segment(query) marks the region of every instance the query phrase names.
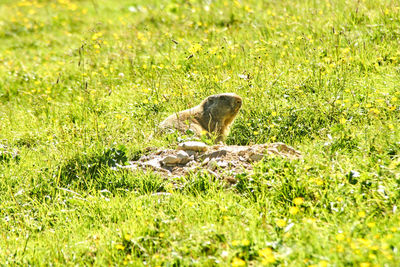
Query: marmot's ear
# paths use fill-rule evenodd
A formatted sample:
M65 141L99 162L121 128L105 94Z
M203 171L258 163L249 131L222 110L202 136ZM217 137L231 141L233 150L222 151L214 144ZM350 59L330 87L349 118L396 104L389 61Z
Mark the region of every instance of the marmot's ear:
M215 102L215 96L209 96L208 98L207 96L205 103L203 103L207 106L211 106L210 105Z
M216 97L214 96L209 96L204 103L204 109L208 109L215 101Z
M217 97L218 96L211 95L213 96L209 96L208 99L208 101L213 102L214 102Z

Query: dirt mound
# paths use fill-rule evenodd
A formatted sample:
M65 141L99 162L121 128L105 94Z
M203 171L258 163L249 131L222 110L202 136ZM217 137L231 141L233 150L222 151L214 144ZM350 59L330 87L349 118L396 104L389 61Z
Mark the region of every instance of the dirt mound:
M133 161L128 165L122 167L131 170L152 170L168 177L177 177L186 175L201 170L206 171L218 177L222 176L225 178L234 177L236 173L241 173L245 171L251 172L253 168L251 163L262 160L266 155L276 155L292 159L300 158L301 154L293 148L282 143L259 144L248 146L234 146L220 145L208 146L201 142L190 141L179 144L176 149L161 149L148 155L143 156L137 161Z

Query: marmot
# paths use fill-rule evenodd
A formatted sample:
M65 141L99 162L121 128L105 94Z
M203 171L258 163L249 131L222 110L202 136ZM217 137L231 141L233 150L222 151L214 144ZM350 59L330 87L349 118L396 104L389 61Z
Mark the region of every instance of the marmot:
M160 124L160 128L162 129L174 128L182 132L184 132L191 128L197 135L205 134L203 132L214 134L216 135L216 142L223 141L229 133L229 128L236 116L242 104L242 98L234 93L224 93L222 94L212 95L203 100L199 105L187 110L181 111L168 117Z

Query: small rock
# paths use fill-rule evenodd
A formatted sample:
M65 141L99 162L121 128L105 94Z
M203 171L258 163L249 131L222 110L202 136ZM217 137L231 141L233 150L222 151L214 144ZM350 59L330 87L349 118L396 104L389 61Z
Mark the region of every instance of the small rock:
M169 155L165 157L161 160L162 165L170 165L179 164L180 160L177 156Z
M196 161L192 160L191 160L185 165L188 167L192 167L196 165Z
M138 166L133 164L131 165L122 166L119 168L130 170L137 170L138 168Z
M142 162L149 160L149 157L145 155L143 156L138 160Z
M270 155L274 154L277 155L281 155L281 154L277 149L276 147L269 147L267 150L268 154L272 154Z
M227 155L227 150L221 149L223 150L219 150L206 154L207 155L203 155L203 157L211 159L215 158L219 158L223 157Z
M224 161L218 161L217 163L218 167L224 168L228 167L228 162Z
M189 156L194 158L196 156L196 152L197 154L198 152L192 150L188 150L186 151L185 151Z
M179 150L177 153L177 157L183 158L184 156L184 158L189 157L189 156L187 152L183 150Z
M186 164L190 159L189 155L185 151L181 150L176 154L178 155L176 155L179 160L179 163L182 164Z
M159 169L161 167L160 164L159 160L156 158L154 159L152 159L143 163L142 162L142 166L155 168L155 169Z
M211 171L215 170L218 166L218 164L216 160L215 159L211 159L211 161L210 159L207 165L207 168L211 170Z
M245 156L245 155L250 153L254 153L254 149L250 148L244 148L246 149L242 149L236 153L240 156Z
M268 150L272 150L273 153L277 153L274 151L277 151L279 155L287 157L301 158L301 153L293 148L283 143L277 142L278 143L273 143L269 145Z
M154 155L160 155L165 151L163 150L159 150L155 152Z
M182 143L178 144L178 150L183 150L187 151L188 150L200 152L204 152L207 151L208 147L205 143L196 141L189 141Z
M214 150L218 150L226 146L219 144L216 145L213 145L212 148Z
M224 180L228 182L228 183L232 185L237 183L238 181L237 179L231 176L226 176Z
M258 161L262 160L264 156L263 154L255 153L253 155L252 153L249 157L250 160L253 161Z
M206 157L208 158L205 158L201 164L203 166L207 164L210 160L210 158Z

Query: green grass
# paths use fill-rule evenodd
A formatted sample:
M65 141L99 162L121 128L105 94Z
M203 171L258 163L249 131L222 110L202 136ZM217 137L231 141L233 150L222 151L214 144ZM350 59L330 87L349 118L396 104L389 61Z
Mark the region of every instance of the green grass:
M400 260L400 220L398 208L400 204L400 51L400 5L395 1L360 0L226 1L175 0L163 1L109 1L101 0L83 1L61 0L16 1L2 0L0 6L0 262L5 265L100 266L136 265L163 266L257 266L262 264L276 266L395 266ZM292 161L270 157L255 165L255 174L240 173L237 185L231 186L204 173L168 180L156 174L115 170L116 165L140 157L147 147L173 147L181 137L158 135L156 126L169 114L196 105L209 94L234 92L242 96L244 104L227 140L228 144L245 144L284 142L302 151L304 159Z

